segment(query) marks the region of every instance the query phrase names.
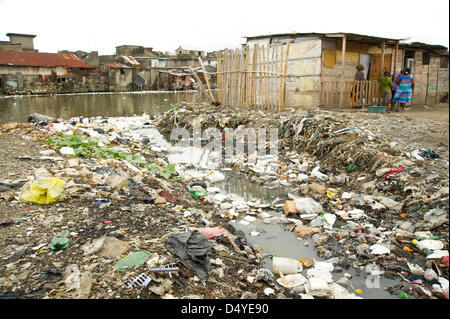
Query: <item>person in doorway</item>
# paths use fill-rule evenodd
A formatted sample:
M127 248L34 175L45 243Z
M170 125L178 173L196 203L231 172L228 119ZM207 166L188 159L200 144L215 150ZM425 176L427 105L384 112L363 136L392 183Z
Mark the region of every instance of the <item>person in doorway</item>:
M356 74L355 72L355 76L354 80L357 81L364 81L365 79L364 68L365 70L364 65L360 64L358 64L356 68L357 70Z
M398 112L400 107L401 112L404 112L406 103L411 103L412 98L412 94L414 87L414 81L411 76L409 68L404 68L401 73L399 78L397 81L398 87L396 91L395 95L393 99L393 103L396 103L396 112Z
M362 101L364 97L361 98L360 93L361 95L360 89L361 91L361 84L357 82L364 81L365 81L365 77L364 70L365 69L364 65L360 64L358 64L356 68L356 72L354 78L355 84L354 82L354 87L351 94L352 98L353 99L355 104L354 104L357 108L361 108L362 106L363 105L358 105L358 101L362 103L365 103ZM353 91L355 92L354 97L353 95Z
M390 76L390 72L385 70L384 75L384 76L379 79L382 95L383 99L383 103L386 108L387 111L390 111L392 107L391 99L391 90L392 80Z

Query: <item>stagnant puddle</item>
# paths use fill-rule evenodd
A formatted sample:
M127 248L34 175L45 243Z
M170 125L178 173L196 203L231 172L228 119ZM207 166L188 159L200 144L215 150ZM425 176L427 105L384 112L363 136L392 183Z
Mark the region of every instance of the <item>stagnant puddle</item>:
M288 193L294 191L295 187L286 185L270 186L254 182L245 174L217 160L220 154L205 154L204 150L192 146L184 147L174 146L154 128L149 128L132 131L136 135L148 137L153 149L158 149L166 153L168 162L186 168L185 172L192 176L204 176L210 170L218 170L225 176L224 180L214 183L206 183L210 187L216 187L220 189L220 194L227 195L235 194L246 202L251 202L270 207L260 210L270 215L274 218L263 219L259 218L247 224L243 224L237 221L229 222L235 230L241 234L253 245L262 246L264 255L269 256L274 255L296 259L303 258L314 259L318 261L326 261L317 255L315 248L315 244L311 238L300 240L282 224L284 214L280 206L288 197ZM384 277L375 277L365 269L357 269L350 267L339 272L332 272L334 282L343 277L345 272L352 275L348 289L351 293L358 289L362 290L361 297L368 299L397 299L398 297L389 293L385 288L398 282ZM265 258L263 264L264 268L271 269L271 258Z

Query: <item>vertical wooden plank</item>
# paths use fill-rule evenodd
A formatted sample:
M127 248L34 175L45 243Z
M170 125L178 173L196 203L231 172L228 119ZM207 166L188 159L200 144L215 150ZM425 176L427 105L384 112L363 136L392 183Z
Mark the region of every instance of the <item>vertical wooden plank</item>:
M266 53L264 48L263 51L264 69L265 74L264 78L265 84L265 109L268 110L269 108L268 89L269 82L268 79L268 66L266 58ZM269 44L267 47L267 60L269 56Z
M246 46L246 65L245 72L246 70L245 77L246 81L245 82L245 102L246 108L249 108L250 106L249 91L250 84L249 86L250 80L250 72L249 74L250 68L250 47L248 46Z
M283 81L284 81L283 85L283 89L282 106L283 110L287 109L286 108L287 90L287 73L289 54L290 46L290 42L287 43L287 44L285 60L284 71L284 77Z
M395 45L395 55L394 62L393 75L395 75L397 67L398 56L399 42L398 40Z
M382 43L381 61L380 72L379 78L383 77L384 73L385 56L385 40L383 40ZM380 104L381 106L381 102L380 100Z
M224 102L223 100L224 105L229 106L228 101L228 67L229 69L228 60L228 50L225 50L224 53L223 58L224 56L224 65L223 69L225 73L223 75L223 85L224 87L223 96Z
M256 74L257 68L257 60L258 44L255 44L254 47L253 57L253 61L252 74L253 74L252 81L252 103L254 108L258 107L257 106L256 101L257 96L256 95L256 86L257 76L256 78L257 72Z
M440 61L438 61L437 68L436 82L435 97L435 104L439 103L438 102L437 99L438 95L439 83L439 73L440 65Z
M342 90L342 86L344 82L345 67L345 63L346 45L346 34L344 34L342 40L342 61L341 80L341 89L340 106L342 106L343 97Z
M204 76L206 84L207 84L208 92L213 103L215 102L215 99L213 93L212 93L210 84L209 79L209 74L207 73L202 60L201 57L198 57L198 61L199 61L202 68L202 69Z
M282 111L281 110L282 104L282 79L283 61L284 47L282 44L280 47L280 64L278 74L279 72L279 82L278 101L278 112Z
M242 48L241 53L241 68L240 72L241 84L240 92L241 100L241 107L244 108L245 106L245 71L244 73L245 67L246 66L245 63L246 63L245 58L244 48Z
M273 113L275 109L274 95L274 91L276 86L274 84L274 74L275 70L274 68L274 64L276 60L276 57L275 52L276 54L275 46L272 46L271 51L271 57L272 55L270 66L270 73L271 71L270 78L270 105L271 113Z
M217 90L218 96L218 101L222 101L221 94L221 81L220 83L221 77L221 60L220 62L221 57L221 53L219 51L217 54L217 72L216 76L217 86L218 92Z

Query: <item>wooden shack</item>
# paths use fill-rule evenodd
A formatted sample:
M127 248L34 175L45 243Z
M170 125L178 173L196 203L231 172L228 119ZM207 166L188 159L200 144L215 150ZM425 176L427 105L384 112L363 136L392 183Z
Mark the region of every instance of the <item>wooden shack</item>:
M411 43L404 43L399 39L394 39L349 33L286 33L246 37L246 42L242 49L219 54L218 62L219 94L228 104L236 106L259 107L271 110L281 110L285 108L310 107L334 107L347 108L366 105L375 105L381 102L381 94L378 80L386 69L393 74L405 66L413 66L412 71L416 79L416 89L413 96L413 102L418 104L439 102L448 92L448 52L445 46ZM365 81L354 82L357 64L364 64ZM239 97L241 91L244 97Z

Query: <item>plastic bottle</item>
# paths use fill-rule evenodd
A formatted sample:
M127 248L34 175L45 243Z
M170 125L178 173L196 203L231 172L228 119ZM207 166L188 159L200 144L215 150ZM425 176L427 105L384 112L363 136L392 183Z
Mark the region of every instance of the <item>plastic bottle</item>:
M300 272L303 270L302 265L299 261L291 258L277 257L273 257L272 264L272 272L276 274L280 271L284 274L295 274Z

